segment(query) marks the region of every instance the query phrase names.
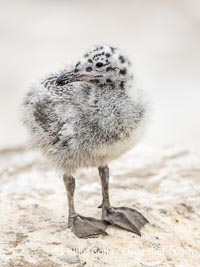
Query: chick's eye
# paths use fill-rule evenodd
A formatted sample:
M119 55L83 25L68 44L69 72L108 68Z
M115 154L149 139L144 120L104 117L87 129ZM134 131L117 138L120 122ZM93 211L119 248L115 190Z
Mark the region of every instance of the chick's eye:
M103 63L101 62L97 62L96 64L96 68L97 67L99 68L103 66Z

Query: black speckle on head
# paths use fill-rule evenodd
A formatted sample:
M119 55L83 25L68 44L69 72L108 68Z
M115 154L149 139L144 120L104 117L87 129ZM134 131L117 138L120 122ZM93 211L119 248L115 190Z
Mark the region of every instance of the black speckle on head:
M116 48L112 47L110 47L110 48L113 54L115 52Z
M119 59L122 64L126 62L125 58L121 55L120 54Z
M105 54L108 59L111 55L110 53L109 53L107 53Z
M87 67L86 70L86 72L91 72L92 71L92 67Z
M98 53L93 56L93 59L97 58L97 59L101 56L105 54L103 51L102 53Z
M92 59L88 59L89 64L90 63L93 63L93 60Z
M77 69L75 69L74 72L76 73L80 70Z
M87 58L89 55L88 53L87 53L83 56Z
M127 71L125 67L124 69L121 69L119 73L122 75L126 75Z
M113 81L110 79L106 79L106 82L111 83Z
M115 70L115 69L111 67L107 67L106 70L106 72L112 71Z

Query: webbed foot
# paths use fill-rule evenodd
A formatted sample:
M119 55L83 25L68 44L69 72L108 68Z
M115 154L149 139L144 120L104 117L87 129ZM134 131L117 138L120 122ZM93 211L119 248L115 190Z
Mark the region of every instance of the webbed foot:
M74 234L80 238L85 238L96 237L100 235L107 235L107 234L105 230L108 224L107 222L90 217L85 217L79 214L77 214L74 216L69 218L68 227L69 228L74 232Z
M141 234L140 230L148 221L141 213L134 209L129 208L125 207L105 207L104 209L103 207L103 212L102 219L106 221L113 225L115 225L125 229L134 233L140 236L141 236Z

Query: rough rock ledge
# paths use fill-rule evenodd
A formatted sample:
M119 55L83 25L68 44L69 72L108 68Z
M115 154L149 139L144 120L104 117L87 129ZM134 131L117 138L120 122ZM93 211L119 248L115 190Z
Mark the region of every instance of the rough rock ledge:
M118 228L109 226L107 230L108 236L89 239L78 239L67 228L67 200L61 174L51 170L38 153L21 147L17 148L1 150L0 157L0 267L12 266L43 267L71 266L78 267L84 266L88 267L109 266L115 267L119 266L128 267L169 267L195 267L200 265L200 155L182 148L170 146L160 149L140 146L110 164L111 175L110 194L112 203L116 206L125 206L134 207L142 212L151 222L142 229L142 237ZM78 211L85 215L100 217L102 212L97 208L101 201L101 189L97 170L90 169L77 172L77 187L75 197L75 203Z

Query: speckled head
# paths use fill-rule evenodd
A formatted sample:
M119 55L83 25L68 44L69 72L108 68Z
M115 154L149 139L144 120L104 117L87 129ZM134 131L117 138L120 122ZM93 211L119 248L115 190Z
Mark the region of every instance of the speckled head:
M131 66L130 62L124 54L118 49L111 46L105 45L97 45L88 50L80 60L76 63L74 68L72 71L65 73L58 77L57 84L62 85L68 83L79 81L83 81L100 84L105 84L109 83L111 84L120 83L122 84L132 79Z

